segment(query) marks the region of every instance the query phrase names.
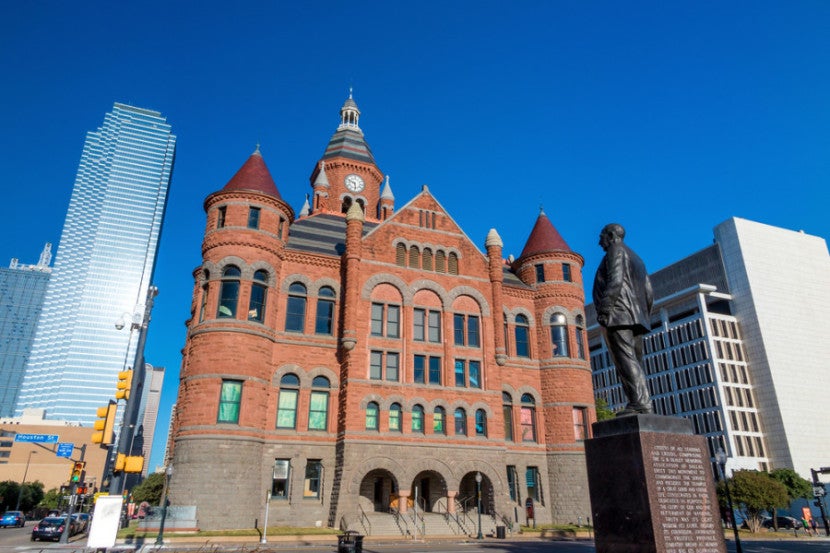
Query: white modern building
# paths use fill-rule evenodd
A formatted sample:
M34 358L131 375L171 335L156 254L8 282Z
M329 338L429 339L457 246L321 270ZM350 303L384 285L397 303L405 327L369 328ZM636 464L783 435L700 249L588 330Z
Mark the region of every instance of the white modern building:
M811 468L830 465L830 429L822 420L830 379L830 259L824 238L733 217L714 228L714 244L650 275L656 293L651 333L644 340L647 377L657 413L692 418L697 432L707 437L712 453L721 447L729 454L728 469L757 469L792 468L807 479ZM615 411L623 406L625 399L595 321L593 307L589 305L589 339L596 396L604 398Z

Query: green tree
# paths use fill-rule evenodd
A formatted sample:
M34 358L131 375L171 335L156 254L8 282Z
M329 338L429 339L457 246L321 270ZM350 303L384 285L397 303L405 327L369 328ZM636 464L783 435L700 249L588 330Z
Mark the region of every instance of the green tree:
M768 509L784 507L789 504L789 496L786 487L782 483L771 477L769 473L749 470L736 470L729 481L734 506L741 514L752 532L756 532L760 527L764 514ZM724 482L718 484L718 494L721 505L727 505Z
M38 481L25 483L22 487L15 481L8 480L0 483L0 508L3 511L17 509L19 498L19 510L26 512L30 510L40 502L43 496L43 484Z
M38 505L44 496L44 486L42 482L38 481L25 483L22 487L22 492L20 495L20 510L26 512L30 511L37 505Z
M164 485L165 473L153 473L132 489L133 502L139 503L146 501L152 505L156 505L160 504L162 491Z
M50 509L57 509L59 505L62 498L62 494L58 488L52 488L45 493L38 506Z
M788 500L788 505L797 499L802 498L810 500L812 497L812 483L798 475L794 470L786 468L772 470L769 474L772 478L784 485L787 490ZM768 510L773 516L773 524L776 531L778 530L778 518L777 508L771 505Z
M18 483L10 480L0 482L0 507L4 513L8 509L14 509L16 504L18 495L20 492L20 487Z
M600 397L595 399L595 405L596 411L597 421L601 421L611 419L615 417L614 411L610 409L606 400Z

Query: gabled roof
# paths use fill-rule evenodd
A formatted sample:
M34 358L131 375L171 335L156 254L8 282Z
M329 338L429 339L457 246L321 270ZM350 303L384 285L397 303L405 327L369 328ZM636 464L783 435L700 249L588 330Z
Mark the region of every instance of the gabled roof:
M245 190L254 191L273 196L279 199L282 199L277 189L274 181L263 159L257 146L256 150L224 187L222 191Z
M552 224L544 212L540 210L540 213L533 228L522 252L519 257L522 258L541 253L548 253L558 251L572 251Z

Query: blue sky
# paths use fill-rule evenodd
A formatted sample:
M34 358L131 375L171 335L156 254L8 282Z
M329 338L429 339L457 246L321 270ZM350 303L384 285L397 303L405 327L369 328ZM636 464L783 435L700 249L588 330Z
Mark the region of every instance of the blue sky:
M152 468L160 464L170 407L174 400L192 290L191 272L199 263L204 224L203 199L226 183L258 144L282 195L298 213L309 187L308 178L338 123L338 113L351 85L362 113L360 124L382 170L389 175L398 206L405 204L425 183L481 249L488 229L495 227L505 241L505 253L519 255L541 205L570 247L585 257L585 279L590 283L602 254L596 239L603 224L616 220L627 228L628 239L652 272L710 244L713 226L734 215L827 238L830 169L830 3L824 1L568 2L561 1L283 2L71 2L17 1L0 2L0 179L4 202L0 263L36 261L45 241L58 243L86 131L95 130L116 101L163 112L178 137L177 156L156 270L157 298L146 350L148 362L168 368Z

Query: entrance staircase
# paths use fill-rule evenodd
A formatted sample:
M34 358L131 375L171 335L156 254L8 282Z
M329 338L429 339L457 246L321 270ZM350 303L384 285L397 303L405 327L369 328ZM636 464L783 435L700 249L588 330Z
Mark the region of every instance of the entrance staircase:
M443 513L417 512L409 511L403 514L397 513L369 512L361 513L360 522L349 528L368 536L379 537L403 537L417 539L445 537L449 538L470 537L475 538L479 529L476 512L460 513L456 516ZM495 535L496 520L488 515L481 515L482 535Z

